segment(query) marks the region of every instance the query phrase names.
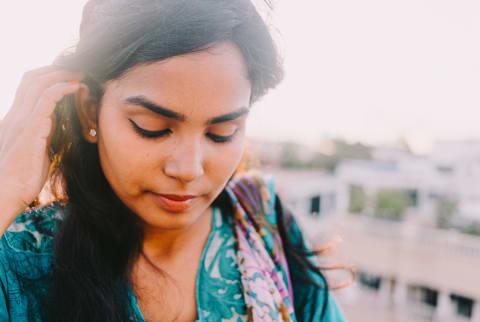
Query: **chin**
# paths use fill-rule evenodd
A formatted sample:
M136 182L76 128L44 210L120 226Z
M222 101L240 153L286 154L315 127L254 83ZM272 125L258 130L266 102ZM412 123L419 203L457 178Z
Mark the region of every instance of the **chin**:
M196 223L198 223L204 214L207 209L209 209L209 204L204 204L203 206L197 205L199 207L193 207L187 211L175 212L170 212L160 208L155 207L153 211L148 212L145 216L141 216L145 223L148 228L158 230L179 230L188 228Z

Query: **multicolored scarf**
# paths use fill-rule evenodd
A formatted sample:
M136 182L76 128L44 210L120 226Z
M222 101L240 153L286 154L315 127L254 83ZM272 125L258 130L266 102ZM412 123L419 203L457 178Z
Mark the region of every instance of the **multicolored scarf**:
M235 210L234 216L239 265L249 321L255 322L262 321L296 321L293 305L293 296L288 267L283 249L281 238L277 228L275 212L273 208L275 195L270 192L264 179L260 176L252 174L239 175L227 185L226 190L233 201Z

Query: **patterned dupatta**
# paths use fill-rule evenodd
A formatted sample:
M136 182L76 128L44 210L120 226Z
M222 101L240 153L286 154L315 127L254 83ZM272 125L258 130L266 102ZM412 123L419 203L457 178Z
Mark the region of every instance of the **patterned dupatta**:
M293 305L293 293L287 264L280 236L277 228L275 212L273 208L275 195L272 186L270 190L267 184L259 175L237 175L225 188L233 203L235 211L234 217L235 225L235 232L237 239L237 249L241 278L248 315L248 320L252 322L267 321L296 321Z

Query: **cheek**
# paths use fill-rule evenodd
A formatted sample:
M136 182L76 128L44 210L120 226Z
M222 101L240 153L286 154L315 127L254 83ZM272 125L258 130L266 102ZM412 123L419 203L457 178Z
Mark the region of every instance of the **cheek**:
M136 193L139 187L134 183L142 179L137 177L146 171L146 167L145 162L148 158L148 153L143 153L141 146L138 145L138 141L131 132L133 132L119 120L116 120L114 116L106 115L99 118L99 138L98 145L100 161L102 168L107 180L115 191L120 194L122 190L131 193ZM109 120L105 122L101 121Z
M213 155L209 158L210 160L206 166L208 172L216 177L218 181L225 182L232 176L237 169L242 159L244 150L244 138L237 138L234 142L227 144L223 145L213 153Z

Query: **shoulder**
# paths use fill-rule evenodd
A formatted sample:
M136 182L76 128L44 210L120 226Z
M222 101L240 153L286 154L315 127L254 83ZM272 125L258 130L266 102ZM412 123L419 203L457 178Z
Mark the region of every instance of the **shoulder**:
M2 251L25 252L36 254L50 254L53 250L54 237L60 223L63 219L65 207L57 202L56 202L36 208L32 208L22 212L10 226L4 234L2 238Z
M0 240L0 317L2 321L8 319L16 321L30 321L29 316L40 316L40 306L35 297L40 294L43 296L47 294L49 274L53 263L53 257L54 237L59 225L63 218L64 207L57 203L52 203L41 207L29 209L21 213L5 232Z

